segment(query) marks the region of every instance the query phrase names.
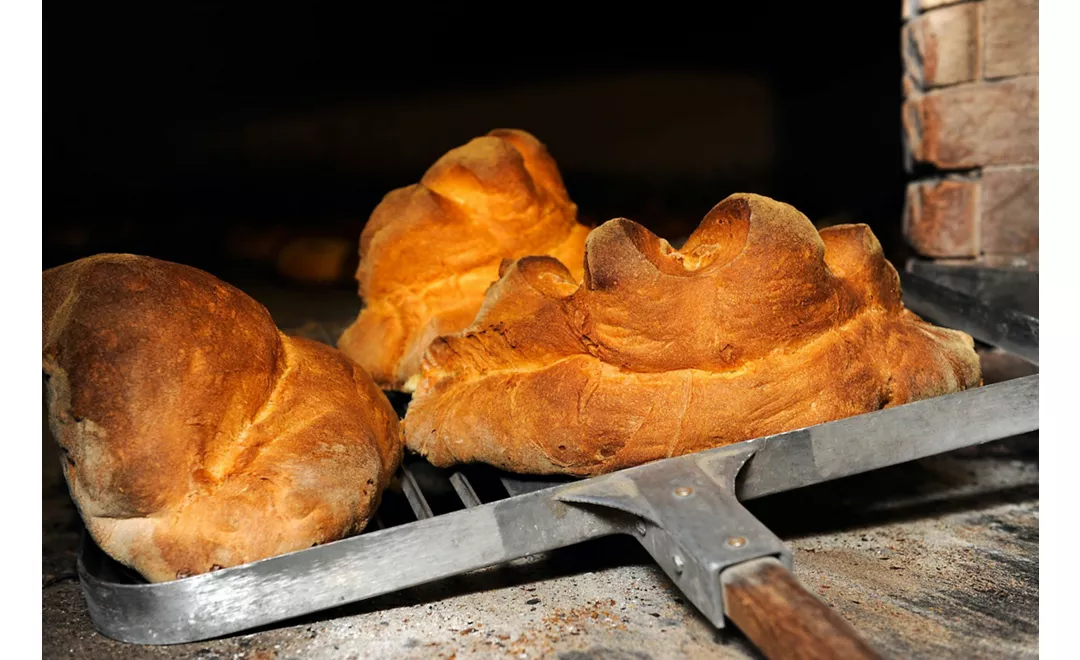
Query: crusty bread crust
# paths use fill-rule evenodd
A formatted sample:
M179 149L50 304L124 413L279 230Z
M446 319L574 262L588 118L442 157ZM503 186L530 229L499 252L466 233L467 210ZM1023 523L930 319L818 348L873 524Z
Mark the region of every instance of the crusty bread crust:
M573 267L579 280L587 228L577 222L577 208L568 195L554 161L540 141L523 131L500 128L446 153L424 175L419 183L389 192L370 216L360 238L360 261L356 275L365 307L355 322L342 335L337 346L370 373L382 388L411 391L424 351L435 337L460 331L471 324L489 286L497 279L500 261L532 255L548 255Z
M580 285L563 265L548 257L524 258L505 266L500 280L492 286L474 323L465 331L435 340L424 358L420 381L404 421L407 446L438 466L481 461L513 472L594 475L663 458L812 425L980 385L980 366L970 335L928 324L902 306L899 278L867 225L841 225L817 232L805 216L789 205L756 195L736 194L716 205L680 251L629 219L613 219L594 230L587 240L584 283Z
M329 346L280 334L266 309L237 289L198 269L136 255L101 254L43 271L42 363L47 379L51 431L61 447L67 484L90 533L104 551L152 581L162 581L240 564L335 540L363 529L403 454L399 420L383 393L357 365Z

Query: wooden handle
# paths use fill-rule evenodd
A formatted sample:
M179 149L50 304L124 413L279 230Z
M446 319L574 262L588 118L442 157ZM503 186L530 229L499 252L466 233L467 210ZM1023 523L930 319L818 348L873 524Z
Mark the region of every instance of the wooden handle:
M882 659L862 638L851 625L805 588L776 558L768 557L739 564L724 571L721 577L723 583L726 614L758 648L767 658L811 660L834 659Z

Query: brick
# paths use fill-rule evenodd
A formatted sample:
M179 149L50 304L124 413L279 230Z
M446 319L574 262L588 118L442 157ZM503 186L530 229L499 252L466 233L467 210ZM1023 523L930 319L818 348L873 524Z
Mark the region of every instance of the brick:
M902 112L906 148L910 149L914 161L931 164L941 169L967 169L981 166L1015 164L1038 164L1038 76L1030 76L999 81L964 84L917 95L905 101Z
M905 69L919 86L924 89L974 81L980 78L982 43L982 3L965 3L947 7L919 15L902 28L903 49Z
M999 255L1026 255L1037 254L1039 245L1039 229L1038 218L1039 200L1038 167L1024 168L987 169L983 171L981 185L981 248L984 253Z
M1038 73L1038 0L985 0L985 37L984 66L986 78L994 78Z
M916 161L922 161L924 149L922 137L921 118L923 94L919 93L904 98L901 109L901 119L905 170L911 174Z
M949 177L944 179L911 182L908 186L904 215L904 234L910 244L919 254L929 257L976 257L979 253L977 226L978 222L979 184L977 180L960 177Z
M910 74L906 68L902 79L902 98L906 99L914 97L922 92L919 82Z

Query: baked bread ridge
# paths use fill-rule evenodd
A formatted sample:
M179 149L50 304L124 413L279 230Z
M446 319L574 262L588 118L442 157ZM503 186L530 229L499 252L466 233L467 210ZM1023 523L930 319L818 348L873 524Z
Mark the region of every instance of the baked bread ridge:
M439 467L482 461L513 472L586 476L881 409L981 385L979 362L970 335L926 323L902 305L899 278L867 225L840 225L817 232L807 218L792 207L759 195L735 194L715 206L680 251L626 218L611 220L594 230L587 241L584 282L578 285L563 265L542 256L507 263L473 324L463 332L435 340L424 358L421 378L404 420L406 445Z
M61 449L64 471L71 495L91 535L104 551L155 583L270 557L338 539L360 531L373 514L403 454L400 422L385 395L361 368L332 347L280 333L266 309L239 290L196 268L136 255L99 254L43 271L42 362L46 373L50 428Z
M577 206L571 201L555 162L544 145L528 132L514 129L496 129L444 154L423 176L420 182L388 193L371 215L360 237L360 261L356 275L364 308L339 339L338 347L368 371L382 388L410 391L424 351L434 337L459 332L471 323L488 287L497 279L500 261L532 255L548 255L568 265L580 280L585 239L590 229L577 222Z

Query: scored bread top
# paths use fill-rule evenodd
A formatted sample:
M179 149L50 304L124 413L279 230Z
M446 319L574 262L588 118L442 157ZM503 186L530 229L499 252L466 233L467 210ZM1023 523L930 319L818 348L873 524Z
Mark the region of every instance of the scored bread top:
M806 217L789 205L756 195L736 194L713 207L680 251L629 219L612 219L588 235L582 284L558 261L532 256L503 265L501 279L492 286L473 324L463 332L435 340L424 358L421 377L405 421L406 443L438 466L477 460L520 472L594 474L678 454L805 426L979 385L979 362L969 335L927 324L902 306L899 278L867 225L841 225L818 232Z

